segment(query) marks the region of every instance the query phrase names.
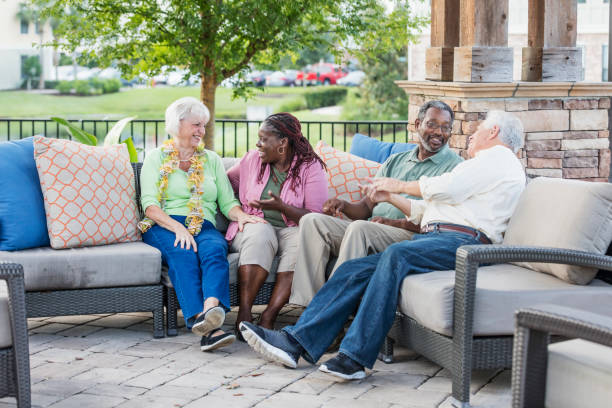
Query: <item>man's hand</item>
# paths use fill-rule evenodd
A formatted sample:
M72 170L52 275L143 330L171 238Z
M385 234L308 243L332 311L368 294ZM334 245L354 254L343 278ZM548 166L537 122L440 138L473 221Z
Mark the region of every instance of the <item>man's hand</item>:
M387 191L383 191L379 190L372 184L362 185L359 186L362 193L368 197L373 203L377 204L381 202L386 202L390 201L392 194Z
M371 222L387 225L395 227L401 228L400 223L401 225L401 220L388 218L379 216L375 216L370 219Z
M376 217L372 217L370 221L373 222L387 225L403 229L410 231L420 233L420 227L410 222L405 219L393 219L377 216Z
M367 179L371 187L372 188L379 191L383 191L391 193L403 193L405 188L406 183L400 180L392 178L382 177L377 177L379 178Z
M272 198L264 200L254 200L249 202L249 206L263 210L269 210L282 211L285 204L280 197L268 190L268 193Z
M335 198L327 200L323 205L322 210L324 214L339 217L341 216L344 210L346 203L346 201Z

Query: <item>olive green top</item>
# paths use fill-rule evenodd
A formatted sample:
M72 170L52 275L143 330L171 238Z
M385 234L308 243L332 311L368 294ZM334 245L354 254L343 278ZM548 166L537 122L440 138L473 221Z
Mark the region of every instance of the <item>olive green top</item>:
M261 195L261 200L267 200L273 197L267 193L270 191L279 197L280 193L281 187L287 176L287 172L280 172L273 166L271 166L271 174L265 187ZM272 210L263 210L265 220L273 226L278 227L286 227L286 224L280 211Z

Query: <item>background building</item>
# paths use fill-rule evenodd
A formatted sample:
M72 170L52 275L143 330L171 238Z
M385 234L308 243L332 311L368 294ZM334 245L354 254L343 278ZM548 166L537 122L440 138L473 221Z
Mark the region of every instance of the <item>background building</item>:
M592 82L607 81L607 72L609 0L578 0L577 46L583 48L582 58L583 74L583 80ZM527 46L528 0L509 0L508 33L508 46L514 48L513 76L515 81L521 81L521 48ZM410 45L408 53L409 65L408 80L425 80L425 52L430 43L430 32L428 27L421 33L418 44ZM414 2L413 9L421 15L429 15L430 1Z
M19 5L23 0L0 0L0 90L15 89L20 87L24 79L22 69L23 61L29 56L41 54L40 49L35 45L40 43L41 37L36 23L21 21L17 16ZM46 79L54 78L53 59L54 49L47 47L43 49L42 67ZM46 42L52 39L50 26L47 22L42 28L42 41Z

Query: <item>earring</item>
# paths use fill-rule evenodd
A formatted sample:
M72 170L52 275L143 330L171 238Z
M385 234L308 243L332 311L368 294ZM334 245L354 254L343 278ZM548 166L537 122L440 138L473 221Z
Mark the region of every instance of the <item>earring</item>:
M280 154L284 154L285 152L285 148L283 147L279 147L278 149L278 153Z

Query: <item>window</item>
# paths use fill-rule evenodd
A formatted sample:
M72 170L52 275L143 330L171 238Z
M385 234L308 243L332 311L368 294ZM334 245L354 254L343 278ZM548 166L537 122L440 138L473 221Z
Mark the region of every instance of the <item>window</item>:
M606 82L607 80L608 82L608 45L602 45L602 81Z
M36 21L35 24L35 33L39 34L41 33L41 29L38 21Z
M29 22L23 19L20 22L20 30L21 34L28 34L29 26Z

